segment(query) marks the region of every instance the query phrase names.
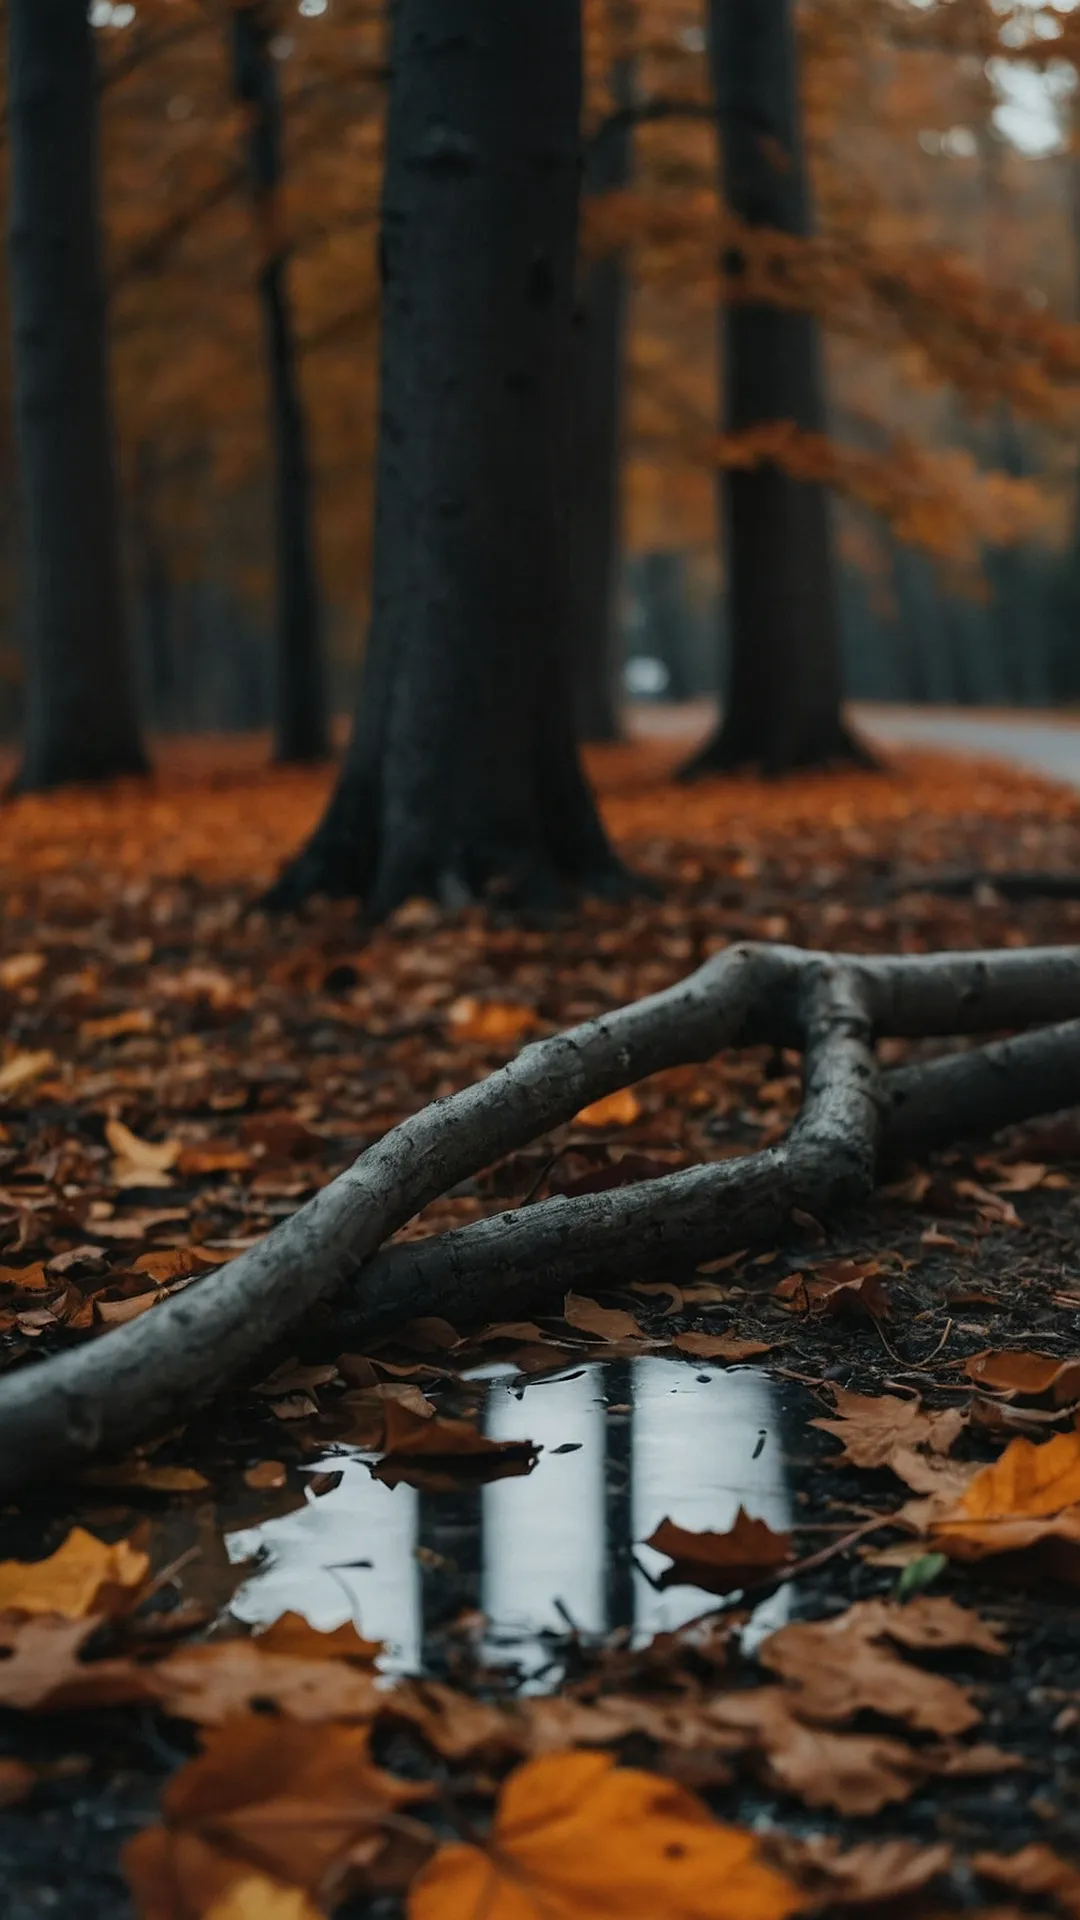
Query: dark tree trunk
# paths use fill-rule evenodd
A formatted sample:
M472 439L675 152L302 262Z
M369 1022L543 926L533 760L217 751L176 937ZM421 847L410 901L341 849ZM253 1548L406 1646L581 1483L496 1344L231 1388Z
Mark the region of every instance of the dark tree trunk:
M308 762L325 757L328 747L320 600L313 539L310 473L287 282L287 260L281 215L282 135L280 99L273 52L273 17L265 0L240 0L231 22L234 90L247 115L248 166L259 250L258 294L264 332L274 481L275 649L273 703L275 758L280 763Z
M727 575L730 663L723 722L687 770L691 775L749 764L772 775L864 756L846 729L843 716L839 590L829 496L823 485L795 480L769 464L752 471L721 473L720 496ZM709 0L709 46L720 134L722 193L730 212L750 225L805 236L811 231L811 209L802 138L792 0ZM721 332L724 428L735 433L767 422L790 421L805 431L824 432L827 423L819 326L813 315L733 300L723 308ZM738 276L740 259L728 255L727 272Z
M19 789L36 791L72 781L97 781L145 771L124 605L118 501L109 392L98 182L97 70L86 0L8 0L9 243L15 425L24 513L23 627L26 647L26 730Z
M160 463L153 445L143 440L137 449L134 492L129 517L132 540L136 610L136 633L151 721L156 728L174 725L177 678L173 636L174 593L171 572L162 533L159 506Z
M415 894L450 904L489 897L519 903L554 899L567 888L617 883L619 873L577 762L562 591L560 514L579 178L580 33L578 0L398 0L380 245L384 301L372 623L354 737L327 815L270 898L282 906L315 892L356 894L377 914Z
M621 656L619 610L621 429L628 285L625 259L617 252L588 263L580 276L574 353L575 389L571 428L570 532L573 545L568 587L568 617L581 735L587 740L610 741L621 737ZM587 152L583 185L586 195L604 195L628 184L631 175L633 62L623 49L612 64L611 93L616 115L594 135ZM615 0L611 23L626 39L630 32L629 8Z

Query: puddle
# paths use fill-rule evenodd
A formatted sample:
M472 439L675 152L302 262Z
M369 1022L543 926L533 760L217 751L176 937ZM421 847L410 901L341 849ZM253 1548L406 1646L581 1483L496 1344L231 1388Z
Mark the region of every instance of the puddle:
M719 1369L651 1356L623 1362L595 1363L546 1381L487 1376L481 1424L493 1439L530 1438L544 1448L531 1475L436 1495L375 1482L362 1455L339 1449L318 1459L311 1470L340 1470L341 1484L291 1512L227 1535L230 1561L258 1563L232 1599L232 1613L249 1625L266 1625L291 1608L325 1631L352 1619L367 1637L385 1641L390 1671L423 1670L433 1636L465 1607L478 1608L488 1620L486 1652L534 1676L550 1662L550 1635L564 1635L571 1624L588 1637L626 1626L641 1640L691 1619L717 1602L692 1587L656 1591L649 1581L668 1561L640 1544L666 1515L687 1528L725 1530L741 1505L779 1531L791 1526L793 1508L785 1474L780 1393L767 1374L755 1369ZM753 1640L783 1622L791 1599L786 1589L762 1602L747 1631Z

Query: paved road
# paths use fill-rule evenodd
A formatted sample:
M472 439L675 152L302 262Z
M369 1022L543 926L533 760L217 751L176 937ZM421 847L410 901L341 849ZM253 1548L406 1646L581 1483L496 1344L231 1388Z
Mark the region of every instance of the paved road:
M1080 789L1080 724L1075 719L1041 712L1011 713L912 708L856 702L852 715L861 729L884 744L909 742L1017 764ZM631 712L631 730L646 736L693 740L705 736L716 712L712 701L703 700L679 705L636 703Z

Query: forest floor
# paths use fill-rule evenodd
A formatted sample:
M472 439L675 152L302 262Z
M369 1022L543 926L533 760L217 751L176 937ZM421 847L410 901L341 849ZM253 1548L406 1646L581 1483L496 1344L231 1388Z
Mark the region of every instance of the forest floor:
M828 1235L807 1215L783 1243L630 1287L608 1271L526 1323L471 1329L428 1318L362 1354L327 1314L258 1380L136 1456L30 1492L0 1515L0 1877L4 1920L309 1920L323 1912L433 1920L570 1920L587 1915L754 1920L791 1913L1080 1914L1080 1526L1080 1113L887 1169L874 1202ZM1080 868L1080 795L1019 772L904 752L882 773L674 788L670 742L598 750L591 761L612 833L661 897L590 907L556 926L497 925L412 904L370 935L343 904L272 922L250 904L319 813L327 774L266 771L253 744L181 743L165 751L153 786L13 802L0 821L0 1356L7 1367L99 1337L252 1243L406 1114L491 1070L529 1039L654 991L740 938L878 953L1076 941L1080 903L941 897L920 883L943 868ZM426 1234L547 1193L591 1191L778 1139L799 1106L798 1058L758 1048L652 1077L458 1188L405 1230ZM973 1522L968 1557L937 1550L918 1503L971 1497L1000 1460L988 1497L1018 1525L1017 1552L994 1553Z

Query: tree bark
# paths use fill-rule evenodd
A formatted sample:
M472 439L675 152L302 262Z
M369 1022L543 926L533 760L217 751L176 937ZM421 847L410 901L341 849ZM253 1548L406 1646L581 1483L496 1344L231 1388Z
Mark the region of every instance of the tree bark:
M9 0L8 23L10 182L8 230L15 426L24 516L23 628L26 652L26 740L17 787L30 792L73 781L98 781L145 771L123 594L119 514L107 362L105 297L99 210L97 68L86 0Z
M622 701L619 590L621 551L620 487L628 277L625 256L615 252L587 264L580 275L574 346L575 400L571 425L570 528L573 550L568 586L568 613L581 737L595 742L620 739ZM594 136L586 152L583 188L586 195L605 195L629 184L632 165L634 64L624 47L612 63L611 92L616 114ZM613 27L628 39L631 9L617 0L611 9Z
M730 665L721 726L684 771L690 776L747 765L771 775L868 757L846 728L843 714L839 590L829 494L823 485L791 478L767 463L752 471L722 470L719 486L727 582ZM791 0L709 0L709 51L720 138L721 192L731 213L748 225L805 237L813 226L799 105L796 43ZM732 434L770 422L793 422L803 431L823 432L827 424L821 341L815 316L736 300L725 303L721 316L721 371L724 429ZM726 272L737 279L741 263L737 253L727 257Z
M282 174L282 124L277 72L271 46L274 22L266 0L239 0L232 15L231 36L234 91L247 116L247 159L259 254L258 297L264 333L274 482L275 641L273 696L274 758L281 764L319 760L329 752L320 596L314 547L309 456L287 281L287 258L281 210Z
M561 579L565 554L560 518L579 174L580 26L577 0L400 0L396 13L381 242L384 299L372 621L353 740L327 815L269 898L272 905L293 905L312 893L358 894L377 915L415 894L451 904L494 898L509 905L556 900L566 888L617 885L621 876L579 769Z

